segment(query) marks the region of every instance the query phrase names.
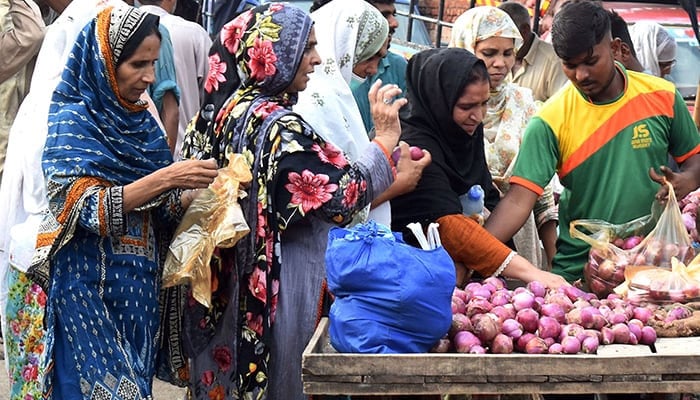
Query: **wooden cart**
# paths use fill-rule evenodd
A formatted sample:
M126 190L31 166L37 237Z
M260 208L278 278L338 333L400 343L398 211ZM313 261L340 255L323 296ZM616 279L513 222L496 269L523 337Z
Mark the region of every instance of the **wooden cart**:
M700 393L700 337L658 339L654 346L636 345L613 345L601 346L595 355L582 354L572 355L487 354L483 355L459 354L359 354L337 353L329 343L328 319L323 319L303 354L303 379L305 393L332 395L446 394L589 393Z

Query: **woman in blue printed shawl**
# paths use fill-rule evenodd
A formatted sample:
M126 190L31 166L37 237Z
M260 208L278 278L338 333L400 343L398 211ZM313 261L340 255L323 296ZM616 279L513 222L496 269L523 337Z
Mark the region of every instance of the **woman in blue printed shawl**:
M205 188L217 176L217 168L214 160L173 162L164 134L140 97L154 77L153 65L159 50L158 18L128 6L104 9L79 34L49 108L48 133L42 162L47 184L50 211L39 229L36 254L28 273L49 294L46 307L47 347L45 394L53 399L151 399L159 329L159 299L162 250L192 196L190 189Z
M396 86L374 87L370 94L377 135L375 141L351 164L338 148L322 139L301 117L291 111L300 91L306 88L308 76L321 61L315 47L317 41L310 17L296 7L274 2L243 13L223 27L210 52L210 66L204 102L187 135L183 147L184 157L215 158L223 167L230 152L245 154L253 172L253 181L240 203L252 232L231 249L218 249L211 261L212 275L212 309L207 309L192 301L186 313L188 340L192 357L191 394L195 399L308 399L302 392L301 355L313 332L323 309L325 294L324 256L328 231L332 225L346 223L393 182L392 162L382 149L394 149L400 133L398 110L406 100L390 100L401 91ZM369 52L375 54L387 39L385 28L383 36L364 41L377 46ZM348 23L365 23L359 18ZM378 13L377 21L387 21ZM327 115L341 120L343 115Z

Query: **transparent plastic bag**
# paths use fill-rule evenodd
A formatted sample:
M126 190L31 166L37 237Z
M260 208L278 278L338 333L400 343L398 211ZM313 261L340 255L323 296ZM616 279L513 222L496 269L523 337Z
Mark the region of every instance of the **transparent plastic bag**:
M216 247L231 247L250 231L238 202L239 197L246 193L240 190L238 185L248 183L253 179L243 155L233 153L229 158L229 164L220 170L214 182L207 188L199 192L186 211L184 216L175 233L166 257L163 275L163 288L186 283L191 285L194 298L206 307L211 307L211 280L210 259Z
M643 304L648 303L659 304L686 303L700 300L700 283L688 274L687 267L673 256L671 270L647 266L628 266L625 271L625 281L614 289L616 293L626 297L632 304Z
M695 255L691 239L681 217L681 213L672 186L666 183L669 187L669 195L665 206L654 201L651 214L623 224L613 224L599 220L575 220L570 223L570 233L573 238L578 238L591 245L588 262L584 267L584 278L590 290L600 297L608 294L625 280L624 270L629 265L643 265L671 269L671 260L674 256L684 263L689 262Z

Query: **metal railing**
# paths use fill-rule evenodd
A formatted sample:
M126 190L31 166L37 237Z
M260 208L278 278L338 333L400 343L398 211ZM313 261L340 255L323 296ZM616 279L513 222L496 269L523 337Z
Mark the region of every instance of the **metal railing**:
M441 47L442 30L443 26L452 28L453 24L444 20L444 4L445 0L439 0L438 12L436 18L424 16L419 14L413 13L418 4L418 0L409 0L409 13L397 10L397 14L402 15L408 18L407 35L406 40L410 42L412 38L413 22L415 20L434 24L436 25L435 36L433 43L437 47Z
M435 18L417 14L412 11L416 9L419 0L409 0L409 12L407 13L399 10L395 13L407 17L408 21L406 41L411 42L412 37L413 23L414 20L430 23L436 25L434 41L433 42L436 47L441 47L442 43L442 31L443 27L453 28L453 24L444 20L445 0L439 0L437 15ZM539 27L541 2L543 0L536 0L533 24L533 31L537 32ZM476 6L476 0L471 0L468 8L472 8Z

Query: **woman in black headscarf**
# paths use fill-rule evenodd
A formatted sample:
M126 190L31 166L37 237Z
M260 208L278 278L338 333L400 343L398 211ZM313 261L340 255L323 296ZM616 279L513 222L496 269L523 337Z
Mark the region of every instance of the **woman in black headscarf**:
M438 221L442 243L455 262L477 272L484 277L501 275L526 281L538 280L553 288L566 284L561 277L538 269L488 233L474 220L464 215L460 199L473 185L478 184L485 190L484 202L487 209L494 209L500 195L492 185L484 154L482 121L489 96L489 77L484 63L467 50L455 48L427 50L414 55L409 62L407 70L407 96L409 106L401 116L403 141L428 151L432 156L432 162L423 172L422 178L414 191L392 200L393 230L401 231L411 222L429 223ZM458 269L458 284L462 283L464 272Z

